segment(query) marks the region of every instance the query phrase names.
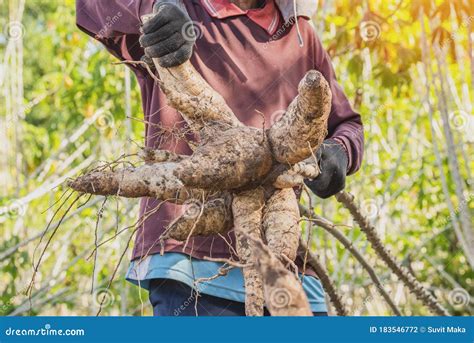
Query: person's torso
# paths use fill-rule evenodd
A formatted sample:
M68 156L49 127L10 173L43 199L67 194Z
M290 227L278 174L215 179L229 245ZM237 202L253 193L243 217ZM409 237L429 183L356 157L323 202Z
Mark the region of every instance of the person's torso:
M272 35L245 16L237 16L221 19L212 18L201 5L200 0L185 1L189 16L195 22L197 38L191 62L196 69L213 88L222 95L236 115L245 125L257 127L268 127L281 117L290 103L297 94L298 83L308 71L314 68L314 32L309 22L300 17L299 24L304 44L300 47L295 25L284 24L281 20L279 29ZM185 125L179 113L167 105L165 96L149 76L142 86L146 128L146 145L149 147L172 150L185 155L191 152L185 140L178 138ZM149 216L138 233L133 258L160 251L159 237L168 223L182 213L184 207L166 203L159 210ZM229 257L229 242L233 242L233 234L229 233L226 241L218 237L192 239L186 252L192 252L195 257L209 256L220 257ZM158 204L157 200L147 199L142 202L142 214L155 211ZM182 247L176 242L171 241L166 244L165 251L181 251Z

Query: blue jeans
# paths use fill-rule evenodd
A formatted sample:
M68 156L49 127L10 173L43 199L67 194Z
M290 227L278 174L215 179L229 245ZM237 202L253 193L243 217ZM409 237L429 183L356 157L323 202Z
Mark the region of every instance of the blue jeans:
M153 308L154 316L245 316L245 307L244 303L211 296L206 294L200 294L196 302L196 294L193 289L181 282L169 279L154 279L150 281L149 294L149 298ZM326 312L312 313L316 316L327 316ZM265 310L265 316L269 316L268 310Z

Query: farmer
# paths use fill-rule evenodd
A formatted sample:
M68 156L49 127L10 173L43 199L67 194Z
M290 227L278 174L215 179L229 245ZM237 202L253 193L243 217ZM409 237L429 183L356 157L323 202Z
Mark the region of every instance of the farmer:
M361 164L363 149L363 129L360 115L354 111L338 83L330 60L311 24L310 19L316 9L317 0L262 0L192 0L188 1L172 0L77 0L77 24L85 32L104 44L111 53L121 60L139 61L157 57L162 67L178 66L189 59L195 68L214 89L222 95L241 122L249 126L262 127L263 117L267 128L279 119L297 93L298 83L309 70L315 69L321 72L329 82L333 96L327 138L317 153L322 174L316 179L307 181L308 186L318 197L327 198L344 189L346 176L356 172ZM205 256L230 259L234 235L190 239L188 246L170 239L164 246L165 255L160 255L159 238L167 224L185 211L184 207L169 203L161 204L152 198L142 199L140 211L143 221L138 232L127 279L149 290L150 301L156 316L244 316L244 283L241 269L233 269L228 274L197 285L199 293L195 310L196 294L193 290L195 280L215 276L223 264L202 260ZM141 63L132 67L141 89L146 126L146 147L171 150L181 154L191 154L187 142L175 131L184 128L183 119L177 111L167 105L166 97ZM314 315L326 315L327 311L322 286L311 270L306 270L303 284ZM145 25L140 17L153 12L152 17ZM302 268L302 261L296 263Z

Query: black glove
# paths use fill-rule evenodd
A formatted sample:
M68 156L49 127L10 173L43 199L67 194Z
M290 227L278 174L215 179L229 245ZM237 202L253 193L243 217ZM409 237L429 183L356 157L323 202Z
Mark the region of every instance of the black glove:
M196 38L192 22L188 16L177 6L169 3L160 3L155 6L153 15L142 27L143 34L140 38L140 45L145 48L145 55L150 58L158 58L160 66L167 68L177 66L189 60L192 54L193 48Z
M317 152L316 156L318 160L321 172L321 173L315 180L306 180L305 183L318 197L325 199L334 195L341 191L345 188L345 182L347 171L348 159L347 154L344 148L340 143L333 139L329 139L324 141L322 145Z

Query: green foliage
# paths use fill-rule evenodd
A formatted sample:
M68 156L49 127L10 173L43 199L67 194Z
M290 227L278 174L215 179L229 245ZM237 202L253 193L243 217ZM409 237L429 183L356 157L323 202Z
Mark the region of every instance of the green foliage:
M92 280L98 290L106 287L134 229L120 231L136 222L137 201L108 199L97 229L96 224L102 201L90 202L77 212L69 213L47 249L32 292L33 312L29 312L25 291L32 277L32 263L37 261L57 223L74 197L63 196L64 186L46 188L71 171L80 172L82 162L91 156L91 161L116 160L120 155L134 154L142 143L144 128L139 90L133 75L130 97L131 115L138 120L126 118L125 69L97 43L90 39L75 27L74 1L26 1L23 17L23 64L15 65L11 60L21 52L8 50L9 38L0 32L0 86L4 92L0 101L1 139L8 140L7 150L0 150L0 206L8 209L0 217L0 313L52 315L65 314L94 315L98 310L96 294L90 295ZM453 221L458 221L460 201L456 196L452 172L448 165L446 145L441 118L442 104L436 90L443 84L448 91L447 104L450 115L462 111L472 123L472 85L467 35L473 13L468 1L448 0L384 1L339 0L322 5L314 21L333 60L340 82L351 99L362 97L358 108L365 122L366 150L364 165L359 173L348 179L348 190L355 194L393 253L456 315L473 314L473 302L459 306L450 299L453 290L461 289L474 294L474 275L453 229ZM344 248L319 229L315 229L313 247L327 265L352 314L368 315L391 314L378 296L367 275ZM423 315L428 313L400 284L379 261L357 227L353 227L347 212L333 201L312 200L317 212L341 225L341 229L364 254L375 268L385 287L397 296L404 314ZM146 292L122 280L128 264L126 253L110 290L114 300L102 310L102 315L131 315L150 314ZM474 172L474 144L469 126L452 123L459 163L472 219L474 208L473 185L468 183ZM432 136L425 95L428 91L420 73L420 66L434 71L430 75L432 86L428 94L433 106L434 132ZM425 25L431 54L428 63L423 66L420 12L432 25ZM16 1L0 1L0 29L8 26L11 7L16 7ZM445 80L437 75L438 66L435 55L437 45L447 48L447 55L442 57ZM20 96L9 91L12 80L17 80L21 70L24 94ZM100 242L110 239L98 252L95 274L93 249L96 230ZM15 202L46 187L44 193L24 204ZM12 113L8 104L19 97L24 111L17 105ZM77 138L73 134L91 118L95 118ZM442 169L438 167L433 142L439 146ZM6 258L1 258L12 247L31 239ZM441 174L446 175L449 195L443 193ZM39 236L51 219L53 223L42 240ZM453 201L455 213L451 214L446 199ZM67 158L79 152L72 161ZM448 76L453 84L447 85Z

